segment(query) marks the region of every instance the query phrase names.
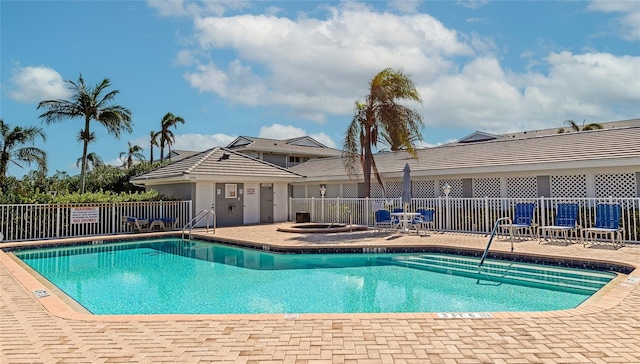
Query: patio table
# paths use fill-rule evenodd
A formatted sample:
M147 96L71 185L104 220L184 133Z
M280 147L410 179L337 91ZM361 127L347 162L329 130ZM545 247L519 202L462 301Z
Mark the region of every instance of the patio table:
M403 232L409 232L409 224L413 221L416 216L420 216L421 214L420 213L410 212L395 212L390 214L392 215L390 216L394 216L398 218L400 223L400 231Z

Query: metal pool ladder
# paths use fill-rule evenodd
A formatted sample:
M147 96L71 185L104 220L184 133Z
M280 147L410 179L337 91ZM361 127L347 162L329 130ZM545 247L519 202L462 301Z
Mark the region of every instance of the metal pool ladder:
M512 222L510 217L504 217L496 220L489 240L481 259L478 265L478 270L480 270L483 263L487 256L493 239L497 232L498 227L502 221L507 221L510 225ZM512 253L514 249L513 240L513 235L510 230L511 251Z
M207 220L206 231L209 232L209 221L208 217L213 215L213 232L215 235L216 221L216 215L214 210L208 210L204 209L199 212L183 227L182 232L182 239L185 240L185 232L188 228L188 236L187 240L191 240L191 234L192 230L195 226L206 218Z

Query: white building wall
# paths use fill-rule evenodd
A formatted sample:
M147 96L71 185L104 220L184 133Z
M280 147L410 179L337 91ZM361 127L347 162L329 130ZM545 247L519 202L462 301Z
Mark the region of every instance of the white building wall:
M273 197L274 205L274 222L282 222L288 220L288 183L274 183L273 186L274 199Z
M244 183L244 197L243 220L244 224L256 224L260 222L260 183Z

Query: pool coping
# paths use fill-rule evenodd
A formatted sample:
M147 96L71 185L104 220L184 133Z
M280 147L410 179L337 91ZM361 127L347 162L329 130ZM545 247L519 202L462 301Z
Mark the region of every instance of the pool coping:
M89 242L96 244L107 242L114 242L180 236L178 232L160 233L93 237L70 239L8 243L0 246L0 262L43 308L53 315L64 319L100 322L143 321L160 321L169 320L188 321L211 320L247 320L251 321L272 320L295 320L385 318L410 319L414 318L429 319L470 319L559 317L576 316L595 313L617 306L637 287L640 280L640 270L637 265L627 262L583 258L577 259L570 256L552 256L532 253L520 254L501 251L491 252L490 257L500 257L537 259L574 264L593 264L600 267L622 266L627 273L619 273L618 276L576 308L564 310L528 312L477 312L473 313L455 312L375 313L308 313L264 314L164 314L142 315L96 315L89 313L45 279L36 274L10 251L23 247L29 247L83 245ZM195 233L191 236L203 240L221 242L238 246L274 252L295 253L384 253L419 252L464 252L470 254L481 252L483 250L457 246L443 246L423 244L412 246L373 247L366 244L354 244L347 247L334 245L314 246L288 246L271 243L260 243L199 233Z

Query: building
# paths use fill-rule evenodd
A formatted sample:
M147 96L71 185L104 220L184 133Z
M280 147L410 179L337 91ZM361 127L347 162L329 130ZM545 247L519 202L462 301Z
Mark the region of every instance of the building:
M374 158L384 185L379 185L372 177L371 197L401 197L403 168L408 163L411 170L413 197L439 197L442 193L442 185L449 184L452 188L450 197L516 197L521 198L544 197L640 197L640 120L637 126L621 127L590 131L523 136L516 138L486 138L487 134L474 140L419 150L417 160L405 152L384 152L375 154ZM292 197L320 197L320 186L325 186L325 197L363 197L362 173L350 176L346 173L341 158L326 158L294 166L289 170L306 177L292 184Z
M341 150L330 148L310 137L306 136L282 140L241 136L230 143L227 148L276 165L287 168L315 159L340 156L342 152Z
M193 214L195 215L200 211L213 209L216 213L217 225L224 226L285 221L288 217L286 208L289 195L288 184L303 177L284 168L223 147L216 147L180 160L168 165L132 178L131 182L176 198L193 201Z
M442 196L442 185L451 185L450 196L476 198L488 197L521 198L551 197L578 198L640 197L640 118L625 124L598 130L566 133L546 132L519 133L515 136L507 137L478 132L460 142L419 150L416 160L405 152L381 152L374 155L383 184L374 183L371 187L371 198L395 198L401 196L404 164L411 166L412 196L416 198L431 198ZM327 148L307 137L279 141L257 138L239 137L227 147L214 148L134 178L132 182L158 191L164 194L194 201L194 213L214 205L219 225L235 225L288 220L288 198L321 197L320 189L324 187L325 197L357 198L365 195L361 171L351 176L346 171L338 150ZM310 159L302 163L289 158L293 156ZM299 152L317 147L317 154ZM269 160L290 166L286 168Z

